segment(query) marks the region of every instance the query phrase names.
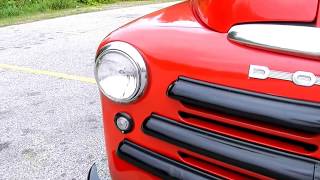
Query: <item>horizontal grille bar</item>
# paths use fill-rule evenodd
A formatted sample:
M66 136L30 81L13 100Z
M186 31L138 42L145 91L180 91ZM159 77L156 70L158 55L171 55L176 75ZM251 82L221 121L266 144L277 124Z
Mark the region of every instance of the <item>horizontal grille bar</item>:
M171 85L168 91L168 95L172 98L179 100L183 103L198 107L214 110L218 112L243 118L251 119L279 125L284 127L315 133L320 133L320 105L318 104L284 98L261 94L225 87L185 78L180 78L172 85Z
M273 178L280 179L295 179L314 180L315 167L318 161L310 159L267 148L227 137L214 133L206 131L187 125L156 115L153 115L144 122L143 129L145 133L187 149L235 166L254 172Z
M124 140L120 145L117 152L118 156L123 159L145 170L147 170L155 175L160 177L164 179L169 179L176 180L180 179L187 180L214 180L214 179L218 180L219 178L196 169L179 162L170 159L166 157L159 154L153 152L134 143L127 140Z

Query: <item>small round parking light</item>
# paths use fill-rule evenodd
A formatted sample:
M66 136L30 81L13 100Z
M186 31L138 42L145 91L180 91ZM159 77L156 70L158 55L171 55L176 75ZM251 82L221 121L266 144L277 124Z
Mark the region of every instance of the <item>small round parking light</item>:
M128 114L124 113L118 113L115 117L115 124L118 129L123 133L127 133L131 131L133 127L133 122L131 118Z

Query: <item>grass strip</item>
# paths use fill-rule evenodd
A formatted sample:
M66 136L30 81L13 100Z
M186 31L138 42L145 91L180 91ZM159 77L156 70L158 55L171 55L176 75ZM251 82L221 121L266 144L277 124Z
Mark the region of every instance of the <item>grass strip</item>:
M0 0L0 27L3 26L18 24L36 21L39 20L52 18L76 14L96 11L126 7L156 3L171 2L175 0Z

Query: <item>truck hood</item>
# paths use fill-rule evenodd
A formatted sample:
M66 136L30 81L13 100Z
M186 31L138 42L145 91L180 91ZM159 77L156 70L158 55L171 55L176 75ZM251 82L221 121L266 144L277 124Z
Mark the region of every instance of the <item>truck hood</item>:
M194 10L199 19L205 24L212 29L219 32L227 32L233 25L242 23L261 22L302 22L309 23L315 21L317 13L318 5L318 0L192 0L191 2Z

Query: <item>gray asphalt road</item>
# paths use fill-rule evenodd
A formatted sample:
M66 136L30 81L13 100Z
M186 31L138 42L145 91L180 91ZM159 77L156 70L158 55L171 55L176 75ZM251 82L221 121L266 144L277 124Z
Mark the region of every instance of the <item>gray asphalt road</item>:
M82 77L93 78L93 66L95 51L100 41L110 32L123 24L143 15L172 4L166 3L110 10L71 16L0 28L0 179L85 179L91 165L96 161L102 179L110 179L106 164L106 159L99 97L97 88L95 84L76 80ZM69 80L59 73L64 73L75 76L74 80Z

